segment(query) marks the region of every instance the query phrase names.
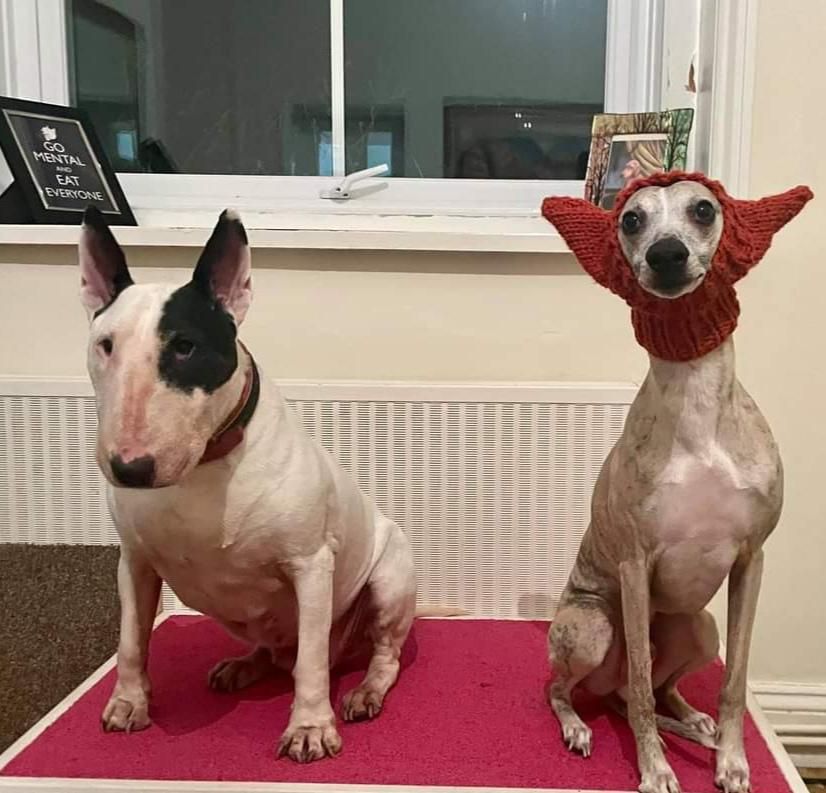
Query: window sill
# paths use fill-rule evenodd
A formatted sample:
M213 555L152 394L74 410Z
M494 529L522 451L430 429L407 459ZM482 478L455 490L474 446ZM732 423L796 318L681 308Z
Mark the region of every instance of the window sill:
M244 219L252 248L351 250L385 250L467 252L570 253L569 249L557 232L542 217L450 217L390 216L282 216L274 223L272 216L245 214ZM136 227L117 227L116 236L123 247L202 247L211 230L198 219L190 223L160 225L155 218L144 217L138 212L138 221L149 224ZM37 225L0 225L0 246L76 246L79 230L73 226Z

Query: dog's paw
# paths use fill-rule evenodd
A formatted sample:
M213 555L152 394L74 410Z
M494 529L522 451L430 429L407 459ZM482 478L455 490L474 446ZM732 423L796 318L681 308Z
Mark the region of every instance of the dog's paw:
M371 688L359 685L344 696L342 707L342 714L345 721L355 721L374 718L382 711L383 697L381 693Z
M749 793L750 789L749 768L745 757L741 752L727 751L720 751L718 755L715 782L725 793Z
M116 731L132 732L146 729L151 723L148 713L148 699L142 690L131 692L116 690L112 695L104 709L101 718L102 729L107 732Z
M277 750L277 757L289 756L293 760L300 763L306 763L322 759L326 756L335 757L341 750L342 742L333 720L325 724L313 725L289 726L280 739Z
M583 723L579 722L564 725L562 729L563 735L563 740L569 750L573 752L577 752L585 758L591 756L592 733L591 729Z
M713 718L707 714L699 711L695 711L681 720L683 724L696 731L702 734L716 738L717 732L717 726Z
M217 691L232 692L240 690L255 683L264 677L271 668L270 664L262 662L255 657L247 656L246 657L230 658L224 660L215 665L209 672L207 680L210 688Z
M638 789L640 793L681 793L681 789L675 774L667 762L663 761L654 768L648 771L642 773L641 783Z
M703 713L696 709L691 715L687 716L683 719L683 724L692 729L705 735L709 735L713 738L717 738L717 723L707 713Z

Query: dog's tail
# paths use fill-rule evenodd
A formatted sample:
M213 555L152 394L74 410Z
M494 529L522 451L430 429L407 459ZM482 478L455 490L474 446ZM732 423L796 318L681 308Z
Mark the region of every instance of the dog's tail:
M447 606L429 606L424 605L416 607L415 618L444 618L462 616L468 616L469 612L460 608Z
M670 733L715 750L717 746L714 737L693 726L684 723L674 718L656 714L657 731ZM607 699L609 705L620 715L627 720L628 716L626 703L617 695L611 695Z

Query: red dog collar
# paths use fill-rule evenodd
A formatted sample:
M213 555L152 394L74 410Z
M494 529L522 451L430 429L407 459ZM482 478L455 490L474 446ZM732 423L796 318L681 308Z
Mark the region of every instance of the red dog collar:
M252 417L258 402L260 391L260 382L258 370L254 360L245 347L241 345L245 353L249 356L250 364L246 376L243 390L236 406L207 443L198 465L219 459L227 455L243 441L245 429Z

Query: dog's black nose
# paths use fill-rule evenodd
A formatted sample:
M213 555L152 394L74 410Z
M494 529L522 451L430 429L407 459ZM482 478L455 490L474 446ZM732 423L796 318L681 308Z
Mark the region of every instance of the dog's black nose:
M110 460L113 477L120 484L126 487L139 488L146 488L152 486L155 474L155 462L153 457L148 455L133 459L127 462L119 455L113 455Z
M675 276L682 274L689 256L689 250L677 237L665 237L652 244L646 252L646 261L654 272L664 277Z

